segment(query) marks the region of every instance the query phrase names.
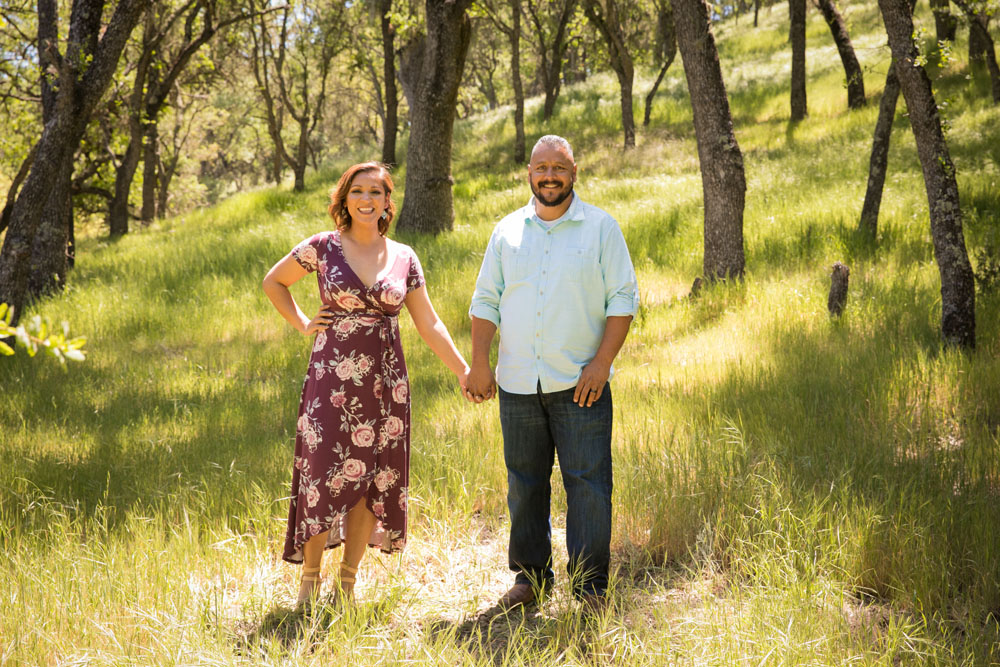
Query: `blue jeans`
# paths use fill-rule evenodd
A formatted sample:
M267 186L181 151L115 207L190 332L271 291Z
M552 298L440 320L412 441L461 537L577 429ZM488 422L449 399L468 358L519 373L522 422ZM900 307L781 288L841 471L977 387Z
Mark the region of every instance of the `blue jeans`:
M610 551L612 478L611 445L612 423L612 400L610 385L606 385L601 398L590 407L581 407L572 401L574 389L550 393L514 394L499 390L499 408L508 478L508 504L511 520L509 567L517 573L516 582L548 587L554 578L551 565L550 480L554 457L557 452L567 500L566 536L569 559L568 569L574 595L590 594L603 595L607 587Z

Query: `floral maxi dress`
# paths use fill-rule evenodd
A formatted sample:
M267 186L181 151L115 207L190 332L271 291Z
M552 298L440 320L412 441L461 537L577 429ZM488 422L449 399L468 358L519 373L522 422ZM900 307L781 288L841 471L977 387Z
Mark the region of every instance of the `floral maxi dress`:
M289 562L302 563L302 546L311 536L330 530L325 549L339 546L344 538L346 513L361 498L378 520L368 544L388 553L402 550L406 540L410 419L409 386L399 335L398 316L407 293L425 284L416 254L407 246L389 241L391 266L369 289L346 263L339 231L319 233L295 247L293 257L308 271L316 271L322 301L331 306L332 324L324 331L316 334L301 399L297 424L290 507L283 558Z

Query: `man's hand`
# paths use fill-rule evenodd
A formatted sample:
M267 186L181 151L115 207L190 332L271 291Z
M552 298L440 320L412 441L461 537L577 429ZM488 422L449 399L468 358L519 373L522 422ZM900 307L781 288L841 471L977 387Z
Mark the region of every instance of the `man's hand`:
M466 397L474 403L482 403L483 401L492 399L496 394L496 384L493 372L488 364L484 363L473 363L470 369L466 382Z
M581 407L589 407L600 398L606 385L610 372L611 364L595 359L582 369L580 378L574 392L573 401Z

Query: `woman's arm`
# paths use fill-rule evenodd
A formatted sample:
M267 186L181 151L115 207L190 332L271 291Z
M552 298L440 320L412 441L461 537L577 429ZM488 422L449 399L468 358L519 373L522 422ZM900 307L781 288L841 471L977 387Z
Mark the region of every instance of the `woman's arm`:
M460 385L464 390L469 368L461 354L457 349L446 327L434 310L425 285L411 291L404 300L404 304L409 312L419 334L432 350L453 373L458 377Z
M310 320L298 306L294 300L288 288L308 273L290 253L272 267L263 280L262 285L263 290L279 313L298 331L305 335L309 335L325 329L331 324L331 318L327 310L329 306L323 303L316 317Z

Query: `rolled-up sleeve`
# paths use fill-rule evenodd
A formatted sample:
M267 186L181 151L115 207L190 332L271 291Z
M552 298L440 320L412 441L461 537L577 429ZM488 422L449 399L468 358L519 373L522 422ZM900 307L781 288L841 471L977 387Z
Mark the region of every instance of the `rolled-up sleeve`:
M636 277L624 237L619 226L613 219L605 220L601 249L601 265L605 287L605 317L618 316L635 316L638 311L639 295Z
M497 327L500 323L500 298L504 288L504 281L502 267L500 242L498 233L495 229L486 249L476 284L469 311L470 316L490 321Z

